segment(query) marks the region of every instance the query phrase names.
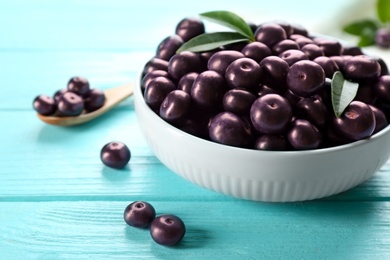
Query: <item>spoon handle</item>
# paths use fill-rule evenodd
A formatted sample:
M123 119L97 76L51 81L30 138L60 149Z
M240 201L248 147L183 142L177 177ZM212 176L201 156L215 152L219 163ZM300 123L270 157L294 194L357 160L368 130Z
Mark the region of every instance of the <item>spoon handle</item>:
M103 107L99 110L103 113L107 111L121 102L133 94L133 88L132 84L128 84L121 86L112 88L104 91L105 97L106 97L106 101Z
M85 123L103 114L133 94L133 88L132 84L127 84L125 85L105 90L104 92L106 100L103 106L99 109L89 113L84 113L78 116L71 117L71 116L67 117L51 116L45 116L38 114L39 118L46 123L54 125L65 126L70 126Z

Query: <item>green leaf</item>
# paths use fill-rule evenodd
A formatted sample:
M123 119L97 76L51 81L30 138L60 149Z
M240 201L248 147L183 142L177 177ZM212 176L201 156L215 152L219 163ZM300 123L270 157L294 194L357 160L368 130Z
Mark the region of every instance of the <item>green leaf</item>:
M379 27L376 21L368 19L363 19L365 20L361 20L354 22L353 22L343 27L343 31L345 32L353 35L360 36L365 32L369 30L370 31L376 31L378 28Z
M245 41L249 39L236 32L217 32L215 33L205 33L195 37L190 40L182 45L177 51L177 53L184 51L189 51L196 52L207 51L212 50L224 45Z
M375 33L366 33L361 35L358 44L359 47L363 47L370 46L375 44Z
M219 24L227 27L237 32L251 40L254 41L254 35L250 27L242 18L235 14L231 12L227 11L210 11L212 12L207 12L200 14L200 16L206 19Z
M344 79L344 77L340 71L336 71L333 75L331 86L331 96L333 109L336 117L340 117L340 116L344 111L346 107L350 104L355 97L358 89L358 83L351 82Z
M377 15L379 19L382 23L385 23L390 22L390 0L378 0L377 3Z

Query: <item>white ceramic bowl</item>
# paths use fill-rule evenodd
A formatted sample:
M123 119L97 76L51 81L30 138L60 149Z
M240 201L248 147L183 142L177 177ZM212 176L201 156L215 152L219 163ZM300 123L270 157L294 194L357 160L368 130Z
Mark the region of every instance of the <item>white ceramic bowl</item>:
M390 125L370 138L345 145L330 148L304 151L263 151L238 148L209 141L193 136L170 125L153 112L144 101L139 84L134 90L135 107L140 126L151 148L159 160L172 171L186 179L205 188L235 197L257 201L274 202L288 202L309 200L325 197L345 191L367 180L385 163L390 155Z

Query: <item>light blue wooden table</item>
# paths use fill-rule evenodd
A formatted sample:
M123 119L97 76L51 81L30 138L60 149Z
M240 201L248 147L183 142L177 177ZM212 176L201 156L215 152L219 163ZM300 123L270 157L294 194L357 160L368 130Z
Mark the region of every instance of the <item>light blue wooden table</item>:
M176 23L186 16L193 16L201 12L218 9L231 10L260 21L266 18L283 19L287 17L295 22L311 21L308 26L320 28L335 15L344 12L351 2L327 1L326 11L316 15L319 4L314 1L280 1L268 4L264 1L241 1L227 4L223 1L159 1L91 0L87 1L1 0L0 7L0 259L260 259L390 259L390 163L386 164L375 176L365 183L345 193L316 201L280 204L244 201L215 193L194 185L178 177L159 162L148 147L138 126L132 97L103 117L85 125L69 128L46 125L39 120L32 108L32 99L39 94L51 94L59 88L64 88L69 78L76 75L87 76L92 86L104 89L135 81L144 61L152 56L157 44L166 36L173 33ZM171 213L180 216L187 225L187 233L181 244L171 249L154 243L147 230L140 230L126 226L122 217L124 208L133 200L146 200L154 205L158 214ZM115 140L125 142L132 150L132 158L128 167L120 171L104 167L99 158L100 149L106 143Z

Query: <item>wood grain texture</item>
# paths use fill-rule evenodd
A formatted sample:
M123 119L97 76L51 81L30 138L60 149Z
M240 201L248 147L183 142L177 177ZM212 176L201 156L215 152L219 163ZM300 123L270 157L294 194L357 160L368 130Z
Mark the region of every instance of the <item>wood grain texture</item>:
M306 22L307 28L313 28L356 3L349 1L329 0L322 13L312 12L318 8L316 1L299 1L300 8L296 9L297 2L285 1L263 2L248 0L238 2L214 1L162 1L88 0L84 1L2 0L0 4L0 90L0 145L0 260L40 259L139 259L390 259L390 161L385 164L380 171L365 183L347 192L319 200L299 203L259 203L232 198L199 187L177 176L159 162L148 146L138 126L132 96L100 118L84 125L69 127L59 127L43 124L32 109L32 99L39 94L51 94L65 86L70 77L78 75L87 77L93 86L103 90L130 82L136 83L141 67L154 53L158 43L173 32L177 22L186 16L192 16L204 11L220 9L232 10L240 14L247 14L250 20L261 21L270 17L290 19L294 22ZM133 200L146 200L154 205L158 214L171 213L180 216L187 226L187 234L179 246L172 248L160 246L153 242L148 231L126 226L122 217L124 208ZM132 157L128 167L122 170L109 169L100 162L99 153L105 143L116 140L126 143L132 151Z
M0 248L5 249L2 256L17 259L39 258L50 259L101 259L114 258L127 259L132 256L142 258L171 259L200 259L210 257L214 259L238 258L253 259L285 259L286 255L291 259L377 259L390 253L388 236L378 237L378 233L389 232L389 202L358 202L348 203L330 202L320 203L316 202L279 204L271 204L242 201L238 203L224 202L217 203L198 201L185 202L149 200L155 206L157 214L172 213L178 215L185 221L187 229L186 236L178 247L170 248L159 246L152 241L148 230L134 228L126 225L122 219L123 209L128 203L124 201L99 201L0 203L1 218L7 221L0 228ZM222 216L220 210L225 211Z

